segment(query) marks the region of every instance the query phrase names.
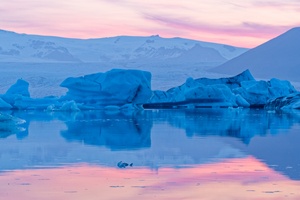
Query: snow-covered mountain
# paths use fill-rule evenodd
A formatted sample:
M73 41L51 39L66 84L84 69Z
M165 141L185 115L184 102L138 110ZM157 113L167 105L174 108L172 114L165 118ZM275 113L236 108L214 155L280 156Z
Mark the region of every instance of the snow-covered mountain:
M277 37L255 48L254 48L212 70L216 72L228 74L235 74L240 72L248 68L254 76L254 77L266 79L272 78L274 77L287 80L299 82L300 72L300 27L292 29Z
M0 62L37 62L41 63L46 62L59 62L88 63L112 63L120 65L140 65L152 63L153 64L167 64L180 63L205 66L216 66L245 52L248 49L219 44L179 38L162 38L158 35L147 37L121 36L107 38L93 39L74 39L34 35L20 34L8 31L0 30Z
M58 86L65 78L81 76L88 74L108 71L113 68L128 69L138 69L148 71L152 73L152 89L159 89L164 90L183 83L189 77L200 78L198 77L208 76L206 69L220 64L247 51L245 48L239 48L222 44L211 43L179 38L162 38L158 36L143 37L123 36L95 39L75 39L45 36L21 34L8 31L0 30L0 65L1 75L0 94L5 93L7 89L19 79L25 80L29 82L29 89L32 95L36 97L41 97L47 95L60 95L65 93L65 89Z

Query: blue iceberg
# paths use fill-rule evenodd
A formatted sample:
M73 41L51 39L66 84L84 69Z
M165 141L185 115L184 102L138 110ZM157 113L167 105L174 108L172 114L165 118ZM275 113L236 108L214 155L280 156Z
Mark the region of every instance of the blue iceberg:
M184 107L190 108L205 107L263 107L270 99L292 94L297 92L295 88L287 81L275 79L271 79L270 81L256 81L251 74L249 70L247 70L236 76L227 78L213 79L204 78L196 79L188 78L184 84L180 86L172 88L166 91L153 91L153 95L149 101L145 106L148 108L167 107L171 108Z
M61 98L61 102L67 100L67 101L74 100L75 102L83 105L87 108L91 108L96 109L103 108L107 106L123 106L127 104L136 104L136 105L145 103L150 98L152 94L151 87L151 73L149 72L137 70L128 70L114 69L105 73L100 73L88 75L82 77L74 78L69 78L63 81L61 84L62 87L66 87L68 90L67 94Z
M258 81L254 79L249 70L247 70L234 77L214 79L202 78L196 79L188 78L185 83L180 86L172 88L166 91L151 91L151 73L139 70L132 70L114 69L107 72L87 75L79 77L72 77L65 79L60 86L68 89L67 93L61 97L51 96L40 98L30 98L29 85L25 80L19 79L15 84L10 87L6 93L0 96L0 109L36 110L59 111L72 111L103 109L112 112L117 112L121 110L131 110L147 108L177 108L236 107L259 107L263 108L266 104L270 105L269 101L273 99L284 97L290 98L289 95L297 94L297 90L293 87L289 81L279 80L274 78L269 81ZM287 108L299 108L298 104L293 104L293 106L284 106Z

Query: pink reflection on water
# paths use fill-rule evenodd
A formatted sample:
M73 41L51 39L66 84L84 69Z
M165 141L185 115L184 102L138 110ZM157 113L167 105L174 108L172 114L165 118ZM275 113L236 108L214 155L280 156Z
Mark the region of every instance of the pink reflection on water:
M70 199L75 200L79 199L92 200L104 199L115 200L120 199L124 200L143 199L230 199L269 199L273 200L286 199L300 199L300 182L290 180L286 177L274 171L258 160L252 157L238 159L229 159L218 163L199 165L188 168L162 168L157 170L153 170L146 168L133 168L121 169L98 166L84 165L50 169L35 169L6 172L0 174L0 199L19 200L17 199L28 200L36 199L43 200L63 200Z

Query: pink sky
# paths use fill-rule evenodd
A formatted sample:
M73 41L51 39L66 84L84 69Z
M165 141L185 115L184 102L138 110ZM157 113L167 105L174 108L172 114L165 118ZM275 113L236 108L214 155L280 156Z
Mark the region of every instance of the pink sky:
M245 47L254 47L282 33L295 26L300 26L300 0L269 0L265 1L261 0L192 0L188 1L176 0L153 0L149 1L133 0L74 0L70 1L52 0L10 0L1 2L0 7L0 29L8 30L22 33L48 35L77 38L93 38L108 37L120 35L148 36L158 34L162 37L180 37L213 42L222 43Z

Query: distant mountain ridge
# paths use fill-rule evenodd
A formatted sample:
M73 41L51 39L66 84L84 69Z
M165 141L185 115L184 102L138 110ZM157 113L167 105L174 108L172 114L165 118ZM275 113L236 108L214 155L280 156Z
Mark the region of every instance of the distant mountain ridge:
M268 79L274 77L294 81L300 81L300 27L296 27L270 40L263 44L244 53L237 57L232 59L221 65L217 67L212 70L214 72L229 74L235 74L247 69L249 69L254 76L258 78Z
M212 43L193 40L178 38L162 38L157 35L148 37L122 36L94 39L75 39L47 36L20 34L4 30L0 30L0 62L27 62L36 63L51 62L91 63L117 63L121 65L133 65L154 63L155 64L188 64L204 66L216 66L229 60L247 51L248 49L221 44Z

